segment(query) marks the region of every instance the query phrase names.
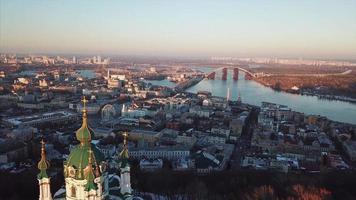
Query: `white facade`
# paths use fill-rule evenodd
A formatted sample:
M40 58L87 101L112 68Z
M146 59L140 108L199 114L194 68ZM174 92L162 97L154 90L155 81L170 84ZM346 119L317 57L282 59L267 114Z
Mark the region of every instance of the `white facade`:
M112 89L113 88L120 88L122 87L121 80L117 79L113 79L111 78L107 80L109 81L108 82L107 87Z
M85 189L87 183L87 179L81 180L77 180L73 178L69 177L65 178L66 199L67 200L80 200L78 199L85 200L101 200L105 198L108 194L108 181L106 177L106 174L103 175L94 179L94 183L98 186L97 190L93 190L87 191Z
M39 196L39 200L52 200L52 197L50 189L50 179L48 178L41 178L43 179L38 179L39 183L39 191L40 189L39 194L40 192Z
M151 160L141 159L139 165L140 165L140 169L142 170L146 170L151 171L157 169L159 169L163 167L163 163L162 159L157 159Z
M183 159L189 156L190 154L189 150L181 150L175 149L177 150L169 149L164 150L162 149L154 149L150 150L130 150L129 154L131 155L129 156L135 159L143 159L141 158L154 159L161 158L169 160L174 160Z
M130 196L132 191L131 187L130 178L130 167L128 165L123 168L121 168L121 172L120 185L120 192L125 196Z
M200 117L202 117L209 118L212 113L213 113L212 110L197 106L196 107L192 107L189 109L189 113L195 114L199 116Z
M207 141L208 142L212 144L225 144L226 142L226 137L223 137L211 135L212 136L208 136L206 137Z

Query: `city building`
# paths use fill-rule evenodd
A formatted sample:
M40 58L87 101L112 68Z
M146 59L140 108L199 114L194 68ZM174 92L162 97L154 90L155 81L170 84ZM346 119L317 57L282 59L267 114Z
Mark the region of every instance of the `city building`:
M19 127L32 126L34 127L46 124L52 124L50 123L57 124L64 124L68 123L72 121L76 121L78 117L76 113L73 113L69 111L53 111L55 112L50 112L38 114L31 115L29 116L25 116L11 117L3 119L3 122L7 125L11 127Z
M7 140L0 143L0 164L7 163L22 161L23 159L28 158L28 149L27 145L23 142L11 139L9 140Z
M134 129L130 131L130 136L129 136L131 140L139 141L140 140L144 140L144 141L149 143L153 145L157 140L158 142L159 136L160 138L160 133L155 131L151 131L138 129Z
M161 169L163 166L163 160L161 159L141 159L139 163L140 169L144 171L153 171L159 169Z
M156 147L138 148L134 148L130 149L130 155L133 159L140 160L144 158L147 159L165 159L173 161L173 160L184 159L190 156L190 148L182 146L176 146L168 147L158 146Z

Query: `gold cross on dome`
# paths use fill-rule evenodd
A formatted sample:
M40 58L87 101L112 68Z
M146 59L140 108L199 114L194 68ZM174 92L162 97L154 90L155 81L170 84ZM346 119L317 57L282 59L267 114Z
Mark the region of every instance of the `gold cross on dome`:
M45 144L45 143L43 139L42 139L40 143L42 144L42 148Z
M41 160L46 160L45 144L45 143L43 139L42 139L40 143L41 143Z
M81 100L83 103L83 109L86 109L86 104L88 101L88 99L87 101L85 96L84 95L82 100Z
M42 139L40 143L41 143L41 154L43 154L42 157L45 153L45 143L43 139Z
M127 143L127 136L128 136L127 132L125 132L122 134L124 138L124 145L128 144Z

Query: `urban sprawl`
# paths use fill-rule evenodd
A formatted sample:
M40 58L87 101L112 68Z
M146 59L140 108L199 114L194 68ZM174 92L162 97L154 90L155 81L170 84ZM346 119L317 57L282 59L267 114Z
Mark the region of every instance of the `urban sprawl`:
M195 94L184 91L208 76L203 71L179 64L134 64L122 63L105 57L25 56L7 55L3 54L0 58L2 67L0 71L0 170L15 174L21 173L36 166L41 156L41 140L45 140L46 158L52 163L63 163L78 142L75 133L82 125L83 108L87 112L88 123L95 134L91 141L100 151L108 162L108 168L118 168L114 163L123 147L122 142L122 134L127 133L128 141L127 145L129 158L142 171L154 171L166 168L176 171L192 171L202 175L218 171L240 169L270 170L282 172L320 172L324 170L353 170L356 159L356 125L337 122L318 115L308 115L292 110L284 105L279 105L272 102L263 102L259 107L244 103L243 95L236 99L231 99L228 92L225 97L217 97L206 91L200 91ZM175 87L156 86L148 80L166 79L176 83ZM84 108L83 96L88 100Z

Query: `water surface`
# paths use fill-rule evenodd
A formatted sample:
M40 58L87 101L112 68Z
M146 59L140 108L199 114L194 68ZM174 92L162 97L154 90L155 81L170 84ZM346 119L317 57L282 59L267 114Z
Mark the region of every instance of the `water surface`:
M237 100L238 96L240 96L243 102L253 105L260 106L263 101L286 105L296 111L302 112L306 114L314 114L328 117L330 119L342 122L356 124L356 104L341 101L320 99L314 96L306 96L275 91L256 82L251 80L245 80L243 71L239 73L239 80L237 81L232 80L232 70L228 70L228 76L226 81L221 80L221 73L218 72L215 80L211 80L205 79L196 85L186 90L186 91L194 93L202 90L211 92L215 96L226 97L228 88L230 88L230 100ZM166 80L160 81L148 81L155 85L159 85L173 87L175 84ZM214 68L206 67L196 68L206 73L214 70Z
M215 96L226 97L228 88L230 88L230 94L231 100L237 100L238 96L241 95L242 102L254 105L260 106L263 101L286 105L294 110L308 114L313 114L325 116L333 120L355 124L356 124L356 104L341 101L320 99L314 96L306 96L275 91L256 82L251 80L245 80L243 71L239 73L239 80L237 81L232 80L232 70L228 70L228 79L225 81L221 80L218 73L215 80L211 80L205 79L196 85L186 90L195 93L202 90L211 92ZM205 71L213 70L210 68L206 68Z

